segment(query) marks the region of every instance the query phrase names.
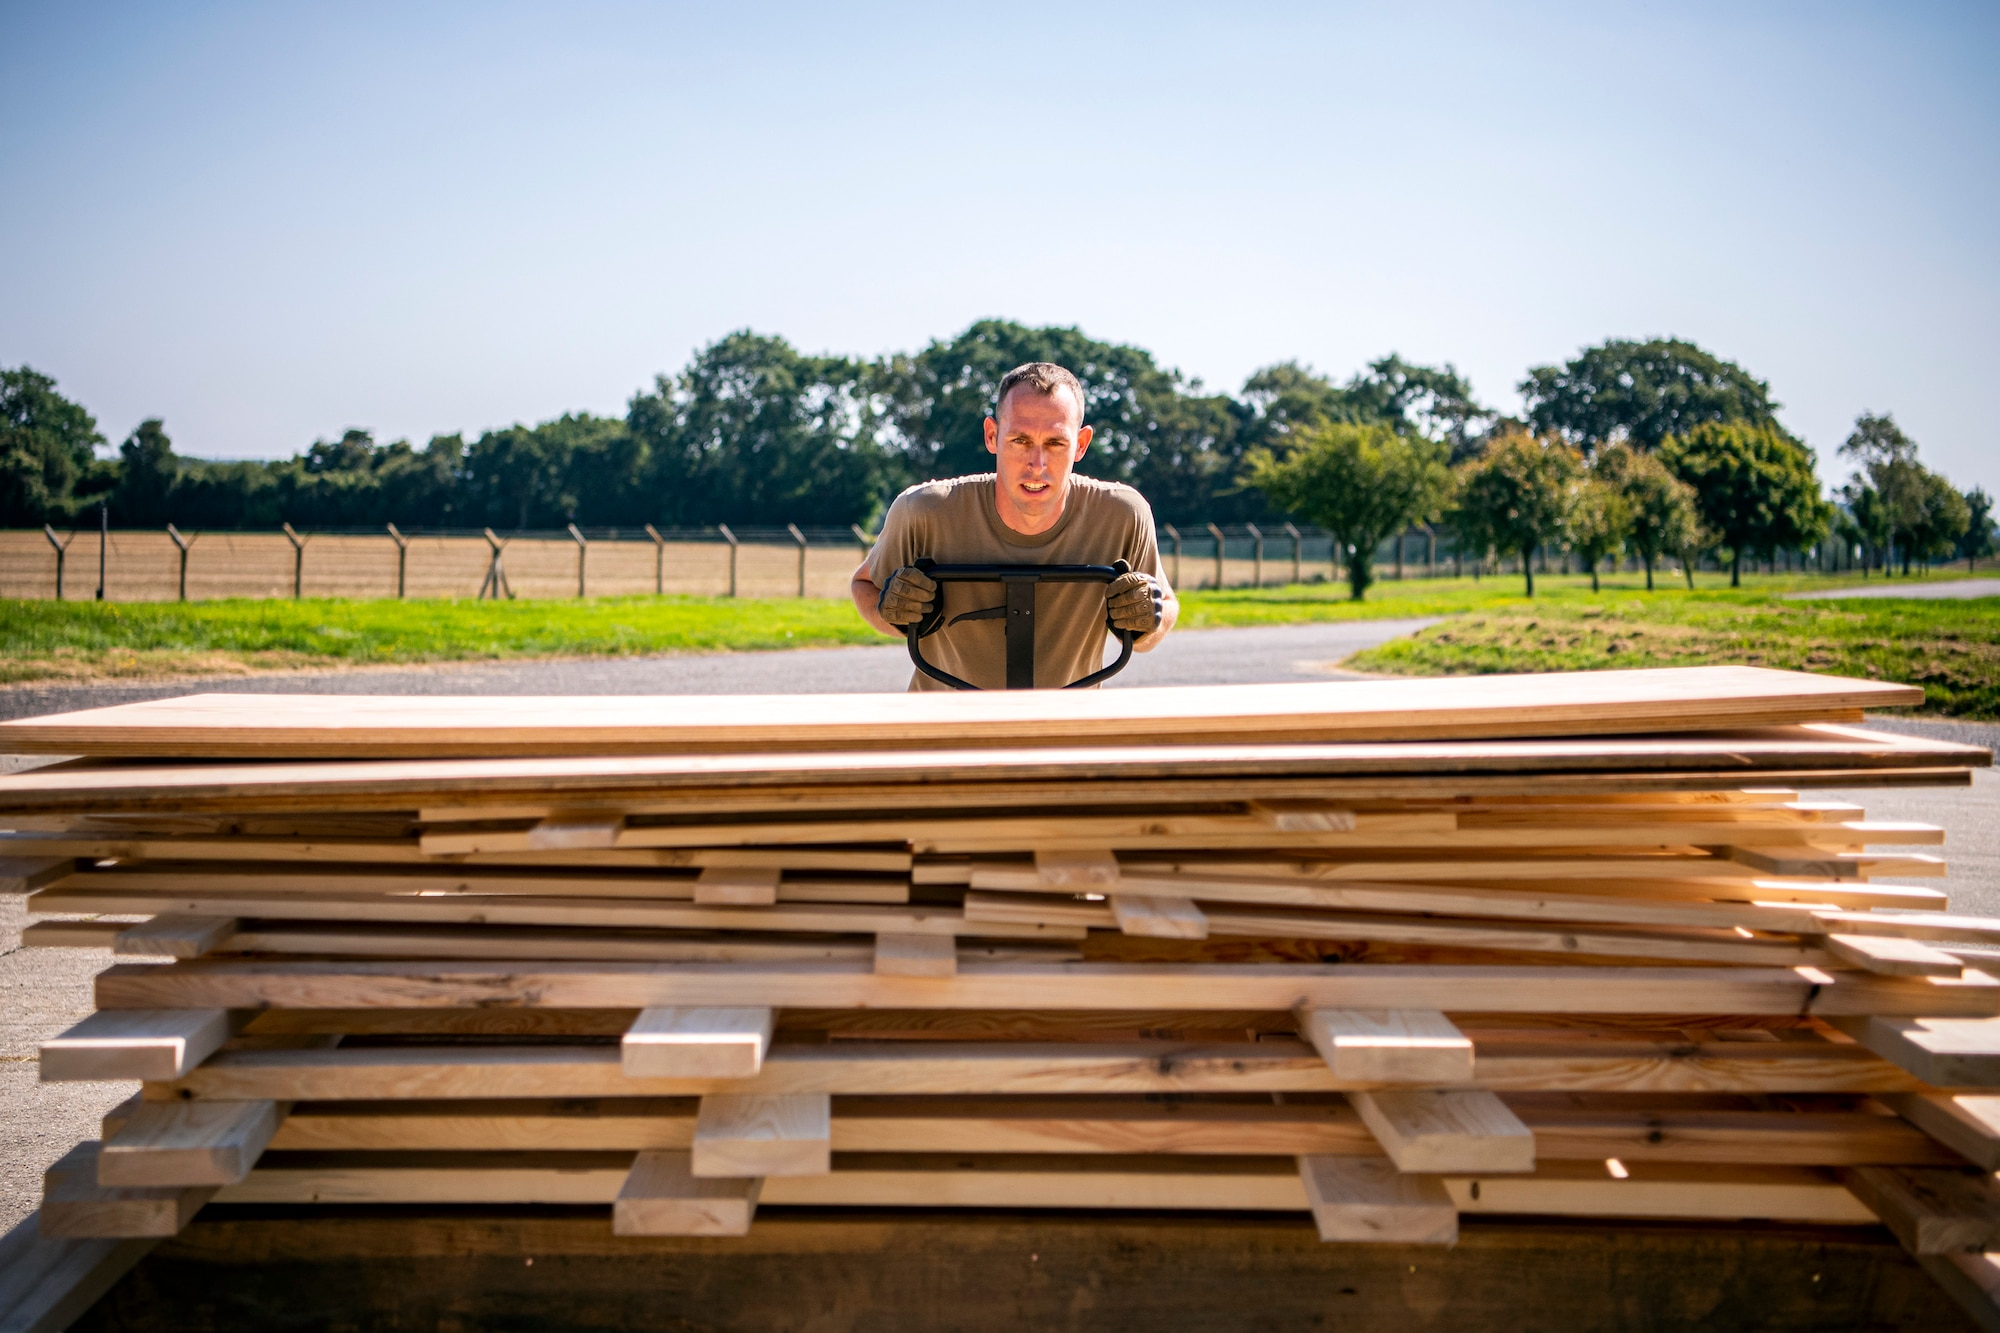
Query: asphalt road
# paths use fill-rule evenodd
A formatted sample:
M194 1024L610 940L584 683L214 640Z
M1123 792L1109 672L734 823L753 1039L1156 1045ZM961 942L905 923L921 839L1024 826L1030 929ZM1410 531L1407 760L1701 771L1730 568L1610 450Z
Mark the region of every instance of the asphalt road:
M210 690L366 693L725 693L844 692L903 689L910 671L903 648L891 646L781 652L518 663L190 680L182 682L0 691L0 716L15 717ZM0 1162L0 1232L37 1206L40 1173L75 1141L97 1135L97 1119L137 1085L39 1083L35 1047L90 1012L90 979L110 961L108 951L21 949L17 941L26 916L21 898L0 897ZM1339 678L1342 657L1430 623L1406 620L1177 633L1113 683L1122 687ZM1973 789L1840 792L1879 818L1925 820L1946 825L1955 907L2000 916L2000 776L1981 771ZM2000 726L1881 720L1885 728L2000 746Z
M1880 583L1845 589L1788 594L1789 599L1808 600L1842 600L1855 598L1966 599L2000 597L2000 578L1987 578L1905 584L1897 580L1887 578Z

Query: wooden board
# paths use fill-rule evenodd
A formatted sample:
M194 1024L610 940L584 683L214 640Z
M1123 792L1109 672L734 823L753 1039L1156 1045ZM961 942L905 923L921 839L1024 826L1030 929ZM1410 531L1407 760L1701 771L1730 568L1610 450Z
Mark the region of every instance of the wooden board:
M702 1178L693 1174L690 1154L685 1151L646 1151L638 1153L613 1203L613 1231L620 1236L741 1236L749 1232L762 1186L762 1180Z
M46 1082L178 1078L199 1064L227 1040L233 1027L230 1015L220 1008L175 1007L155 1010L138 1008L93 1013L65 1032L42 1043L39 1049L40 1078Z
M702 1097L691 1145L693 1175L704 1178L765 1178L824 1174L831 1169L831 1100L826 1094L788 1094L780 1095L717 1093Z
M721 1091L779 1094L892 1095L1144 1094L1338 1092L1385 1085L1336 1075L1317 1051L1301 1040L1267 1039L1253 1043L1146 1040L1108 1042L846 1041L822 1045L775 1045L757 1076L746 1080L635 1079L624 1074L616 1047L564 1045L231 1050L218 1053L176 1082L147 1083L144 1095L158 1100L460 1100L557 1096L591 1098L696 1096ZM1858 1046L1823 1043L1670 1040L1498 1042L1477 1054L1470 1084L1509 1093L1553 1090L1644 1093L1886 1093L1931 1091L1917 1077Z
M1492 1092L1479 1089L1401 1089L1349 1093L1350 1100L1398 1171L1418 1173L1466 1173L1517 1172L1533 1170L1536 1153L1534 1133Z
M637 1078L739 1079L753 1077L762 1067L774 1031L775 1013L766 1008L660 1007L643 1010L621 1040L621 1066L626 1075Z
M1323 1242L1453 1245L1458 1239L1457 1209L1443 1183L1433 1177L1404 1174L1389 1159L1305 1156L1298 1163L1305 1198Z
M98 1158L98 1181L106 1187L221 1186L243 1180L276 1131L285 1109L269 1100L232 1103L140 1103L103 1143Z
M887 977L851 964L558 963L502 968L430 965L419 961L246 961L203 959L159 965L115 965L96 978L96 1000L102 1009L461 1007L644 1008L660 1005L948 1009L1032 1008L1289 1010L1299 1007L1505 1012L1820 1014L1988 1018L2000 1012L2000 984L1981 972L1950 979L1816 974L1812 968L1561 968L1395 965L1345 966L1266 964L979 963L962 966L953 978Z
M1336 1078L1362 1084L1464 1084L1473 1081L1474 1044L1443 1013L1433 1010L1363 1011L1319 1008L1300 1011L1300 1031L1326 1061Z
M125 757L167 755L194 757L641 753L731 746L810 748L1024 744L1037 741L1264 735L1297 739L1614 734L1860 719L1861 710L1921 704L1918 687L1746 667L1711 666L1476 678L1157 688L1140 691L912 693L840 696L836 704L814 695L573 697L194 695L0 723L0 751Z

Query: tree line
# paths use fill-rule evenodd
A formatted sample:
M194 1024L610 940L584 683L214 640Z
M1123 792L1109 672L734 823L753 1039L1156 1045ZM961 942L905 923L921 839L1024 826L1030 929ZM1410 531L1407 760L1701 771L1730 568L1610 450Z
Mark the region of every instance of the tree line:
M734 525L872 526L895 493L917 480L991 469L979 429L1003 373L1026 360L1054 360L1079 374L1096 435L1081 470L1138 486L1165 523L1242 522L1294 517L1321 524L1360 553L1414 522L1450 522L1465 546L1502 555L1557 546L1590 560L1631 549L1651 569L1662 553L1727 552L1732 563L1841 536L1867 547L1872 562L1926 560L1956 545L1991 546L1990 503L1980 491L1963 496L1917 462L1916 448L1888 417L1865 416L1842 449L1862 470L1837 506L1820 499L1811 450L1780 427L1766 382L1682 340L1606 341L1562 365L1532 368L1519 387L1527 406L1519 420L1482 406L1455 368L1415 365L1389 354L1342 383L1290 361L1256 371L1236 394L1214 393L1135 346L1098 342L1075 329L987 320L918 351L870 359L805 355L780 337L733 332L632 396L622 418L575 413L536 425L383 444L358 429L279 461L213 462L177 454L163 420L147 419L109 457L93 416L29 366L0 371L0 527L73 522L102 504L117 525L236 529L368 527L522 529ZM1366 554L1349 568L1357 595L1369 582Z

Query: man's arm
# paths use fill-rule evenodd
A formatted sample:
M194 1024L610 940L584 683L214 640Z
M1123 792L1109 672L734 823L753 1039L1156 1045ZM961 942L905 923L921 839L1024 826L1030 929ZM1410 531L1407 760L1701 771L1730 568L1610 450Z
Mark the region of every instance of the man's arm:
M1179 610L1178 598L1174 591L1163 583L1163 593L1160 624L1156 629L1134 642L1134 652L1148 652L1162 642L1176 624Z
M882 589L869 578L868 563L865 559L857 569L851 581L850 590L855 607L865 622L880 632L897 637L903 637L903 630L884 619L879 609Z

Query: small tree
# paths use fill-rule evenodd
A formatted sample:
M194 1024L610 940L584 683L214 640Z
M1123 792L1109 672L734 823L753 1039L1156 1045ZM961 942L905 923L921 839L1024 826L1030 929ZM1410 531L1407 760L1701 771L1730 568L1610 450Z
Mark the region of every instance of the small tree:
M1698 520L1693 489L1675 477L1656 455L1616 444L1600 451L1594 465L1596 472L1620 491L1628 512L1628 542L1643 563L1648 591L1653 590L1655 565L1663 554L1682 554L1697 541Z
M1600 591L1599 566L1604 559L1621 551L1631 528L1631 509L1621 490L1609 480L1593 472L1585 475L1575 489L1568 533L1571 546L1579 555L1590 575L1594 593Z
M1326 529L1346 555L1352 600L1362 600L1373 579L1372 566L1376 546L1414 523L1434 519L1445 502L1452 476L1444 461L1450 446L1417 437L1399 435L1386 424L1333 423L1302 430L1281 456L1266 449L1254 450L1247 458L1249 484L1262 490L1276 506Z
M1662 457L1678 476L1693 487L1702 521L1731 552L1731 587L1739 587L1744 555L1807 545L1826 529L1828 507L1820 500L1811 452L1774 428L1733 423L1709 423L1697 427L1683 437L1669 437L1662 447Z
M1462 466L1454 523L1465 544L1475 549L1492 548L1500 554L1520 554L1529 597L1535 593L1531 554L1544 543L1565 533L1583 467L1579 453L1560 442L1546 442L1518 432L1493 443L1483 457Z
M1970 525L1971 515L1965 498L1942 476L1924 468L1904 551L1906 576L1912 555L1928 564L1933 558L1954 551Z
M1968 522L1965 534L1960 541L1960 550L1968 562L1968 573L1976 569L1976 559L1995 553L1995 542L1993 516L1993 499L1979 486L1964 495L1967 511Z

